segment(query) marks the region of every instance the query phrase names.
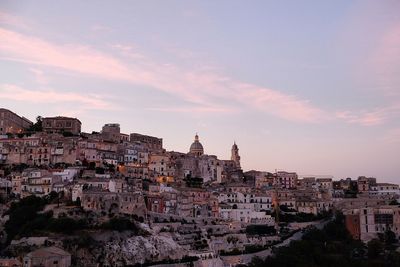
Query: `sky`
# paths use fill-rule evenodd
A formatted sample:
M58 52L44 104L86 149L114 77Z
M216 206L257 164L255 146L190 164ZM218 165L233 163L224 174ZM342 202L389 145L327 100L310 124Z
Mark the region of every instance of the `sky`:
M376 177L382 181L400 183L400 0L370 1L366 0L242 1L235 0L207 1L16 1L0 0L0 105L34 121L37 116L51 116L62 115L80 118L84 132L99 131L104 123L120 123L122 132L127 133L135 132L162 137L166 150L187 152L197 131L207 154L217 155L220 159L229 159L232 144L236 140L244 169L295 171L303 175L332 175L337 179L362 175Z

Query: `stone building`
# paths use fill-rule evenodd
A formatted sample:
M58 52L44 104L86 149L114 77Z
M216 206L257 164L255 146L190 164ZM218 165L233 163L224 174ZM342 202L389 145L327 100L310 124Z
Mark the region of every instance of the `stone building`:
M148 167L149 171L152 175L155 180L160 177L173 177L175 172L175 169L172 163L171 163L169 155L165 153L154 153L150 154Z
M357 182L358 192L360 193L364 193L370 191L371 187L375 185L376 185L376 178L370 177L360 176L359 178L358 176Z
M274 185L289 189L290 188L295 188L297 184L298 175L294 172L279 171L275 173Z
M131 133L130 136L130 142L134 143L137 142L143 144L147 148L151 150L162 150L163 148L163 142L162 138L153 137L153 136L144 135L137 133Z
M30 195L36 195L41 196L49 194L53 189L54 184L61 182L61 177L59 176L52 175L49 171L40 169L26 169L21 176L22 181L21 184L21 194L23 198Z
M102 129L101 133L103 140L112 142L119 143L121 139L120 126L120 124L116 123L108 123L103 126Z
M376 183L375 185L371 185L369 193L370 196L387 197L391 197L395 199L399 198L400 194L399 185L395 184L385 183Z
M52 247L47 247L38 249L29 253L24 257L23 262L23 267L34 267L38 266L45 267L67 267L71 266L71 254L67 252L60 248L54 246Z
M22 264L19 259L15 258L0 258L0 266L3 267L21 267L22 265Z
M99 188L94 188L87 190L82 191L82 197L81 204L84 210L89 210L99 212L113 213L132 214L137 214L141 215L144 214L145 206L144 198L141 192L122 192L124 193L111 192L107 190L102 190Z
M1 135L9 133L13 133L13 134L22 132L28 128L33 124L31 121L24 117L21 117L15 113L7 109L1 108L0 109L0 135Z
M390 205L385 206L367 207L363 207L355 209L350 209L345 211L344 213L346 217L346 226L349 231L354 238L359 239L366 242L374 238L378 238L378 234L382 234L387 231L391 231L395 233L396 237L399 237L400 233L400 209L398 206Z
M42 119L42 123L43 131L47 132L48 133L62 133L67 132L71 133L75 135L79 135L81 132L81 124L80 119L67 117L58 116L56 117L47 117Z

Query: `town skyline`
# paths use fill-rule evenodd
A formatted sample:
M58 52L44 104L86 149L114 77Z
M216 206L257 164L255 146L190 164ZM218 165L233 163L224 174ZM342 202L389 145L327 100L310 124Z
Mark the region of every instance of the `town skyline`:
M332 178L337 181L344 179L350 178L367 177L374 177L367 174L361 174L353 177L349 176L341 177L337 177L331 174L305 173L297 173L297 170L293 169L277 169L279 168L271 169L264 169L260 168L256 169L255 168L251 169L244 167L244 171L257 171L275 173L279 171L283 171L296 172L299 178L310 177L328 178ZM172 148L171 149L167 149L165 142L163 142L163 146L166 151L170 152L189 153L189 144L186 150L184 149L181 150ZM231 148L226 150L230 152L225 155L219 155L211 153L206 153L208 152L203 150L204 155L214 155L220 158L229 158L229 154L231 153ZM97 133L101 133L102 129L88 129L88 131L83 131L84 134L89 134L93 132ZM190 143L197 140L198 142L200 139L199 134L200 133L196 132L193 139ZM113 125L118 125L118 127L123 126L116 122L111 122L113 123L107 122L109 123L103 123L103 127L108 124ZM128 131L126 132L128 135L132 133L144 134L142 131L141 133L133 131ZM388 182L392 181L388 181L381 177L378 177L383 181ZM236 140L233 140L232 145L237 145ZM39 115L35 117L37 122L38 117L43 118L43 117ZM155 138L160 138L164 141L164 139L161 135ZM147 135L152 136L151 133L144 133ZM35 119L31 121L35 124ZM84 129L84 124L82 124L82 129ZM75 118L78 119L80 122L80 118ZM20 117L25 117L24 115ZM57 117L59 116L54 116Z
M1 264L21 266L39 265L49 259L60 267L87 266L86 262L108 263L107 265L135 266L145 263L161 263L198 262L205 266L255 266L270 266L266 262L280 261L293 263L315 261L324 263L337 252L327 249L323 254L326 260L321 261L321 253L316 251L305 257L310 259L287 259L282 250L293 249L320 231L327 234L326 239L314 238L315 248L326 247L351 240L358 241L355 245L368 252L364 258L342 255L349 266L354 266L353 262L368 263L382 253L379 262L388 261L391 266L399 266L398 258L389 259L384 256L395 252L400 228L399 184L386 183L374 177L360 177L335 180L331 177L317 176L301 177L295 172L281 170L273 172L243 169L238 145L234 141L229 158L221 158L207 153L197 133L187 151L167 151L160 136L121 132L120 123L105 123L100 131L82 132L82 123L78 118L62 116L38 116L36 124L10 110L0 108L0 194L2 208L8 209L10 215L3 228L3 254L22 236L28 236L28 240L36 240L41 247L30 247L30 252L11 252L13 257L0 257ZM78 239L86 233L86 241L79 246L78 251L87 250L87 246L95 245L97 249L80 258L70 233L75 233ZM392 245L387 253L375 245ZM114 239L121 231L125 238ZM50 233L56 233L56 237L45 237ZM46 242L51 239L59 243ZM97 234L102 240L94 239Z
M234 139L238 143L244 168L272 171L276 169L294 171L306 175L331 175L338 179L363 175L376 177L387 182L399 183L400 113L400 83L397 73L400 68L399 1L337 1L330 3L309 2L289 5L262 1L249 5L242 3L184 3L177 2L161 3L151 2L120 5L104 2L99 3L94 14L92 4L77 1L73 4L27 1L20 5L13 1L2 1L0 6L0 68L3 74L0 78L0 99L2 106L35 121L36 114L43 116L65 115L79 118L83 124L83 131L100 130L104 123L119 122L123 132L136 132L163 137L167 150L186 151L197 131L208 153L227 159Z
M246 1L218 0L187 1L33 0L0 0L0 212L0 266L33 267L161 266L232 267L261 267L304 266L343 267L400 266L400 0L313 0L291 1L260 0Z

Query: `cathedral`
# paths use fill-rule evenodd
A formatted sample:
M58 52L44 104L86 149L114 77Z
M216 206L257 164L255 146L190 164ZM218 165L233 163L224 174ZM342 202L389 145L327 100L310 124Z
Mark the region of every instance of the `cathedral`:
M197 157L199 157L203 155L204 153L204 149L202 145L199 141L199 137L197 133L196 133L194 142L192 143L190 147L189 154L193 155Z
M220 182L228 180L233 176L236 177L240 177L242 173L240 163L239 149L236 143L233 144L231 151L231 160L220 160L214 155L209 155L204 153L204 148L199 139L198 133L196 134L193 142L190 146L189 152L185 155L182 155L176 158L177 176L184 178L188 175L192 177L200 177L204 179L204 182L211 181L215 181Z
M202 144L200 143L198 134L196 133L194 141L191 145L188 154L196 157L200 157L204 155L204 148ZM234 166L238 169L241 169L240 162L239 149L235 141L231 149L231 161L236 165Z

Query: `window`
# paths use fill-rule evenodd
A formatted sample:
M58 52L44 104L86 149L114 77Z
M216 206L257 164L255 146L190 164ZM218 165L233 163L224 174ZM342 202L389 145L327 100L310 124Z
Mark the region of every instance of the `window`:
M374 219L375 219L375 223L380 224L384 224L386 225L393 224L393 215L391 214L375 214Z

